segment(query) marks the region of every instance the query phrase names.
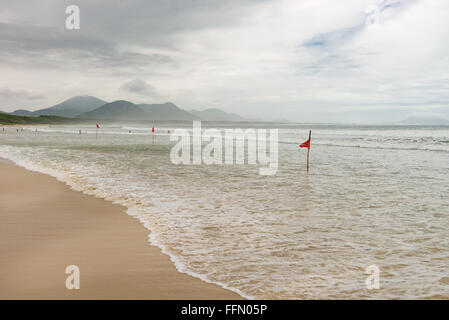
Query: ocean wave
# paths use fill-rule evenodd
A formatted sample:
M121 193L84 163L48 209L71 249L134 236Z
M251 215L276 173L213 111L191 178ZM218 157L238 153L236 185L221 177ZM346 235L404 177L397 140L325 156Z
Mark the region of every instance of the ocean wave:
M341 137L328 131L316 132L312 137L312 155L310 172L306 173L304 153L298 151L306 130L279 131L279 167L276 176L260 176L255 166L239 165L184 166L171 164L169 157L170 147L166 139L156 139L155 145L148 136L129 135L121 129L103 129L113 134L105 134L99 139L86 135L81 138L74 134L54 133L17 135L8 133L0 136L0 154L30 169L54 176L76 190L120 204L127 208L127 213L137 218L151 231L148 241L166 253L180 271L231 290L247 298L267 299L391 297L400 292L402 297L416 297L439 292L439 288L429 286L433 275L443 275L448 262L445 258L434 259L449 242L447 215L447 153L427 149L448 148L443 131L431 137L427 134L397 132L394 136L380 132L360 137L357 130L349 130ZM367 296L363 281L359 283L366 266L380 260L389 271L385 281L393 280L389 286ZM358 148L358 152L344 152L343 148ZM425 263L416 264L417 257L421 257ZM369 149L390 151L373 152Z
M405 150L424 151L445 152L449 152L449 148L443 142L435 143L433 148L428 146L411 146L396 144L398 145L394 145L376 144L378 145L370 144L344 143L338 142L321 142L323 141L318 142L312 141L312 145L331 147L354 148L374 149L385 150ZM298 145L301 143L289 141L279 141L279 144L294 145ZM436 146L441 145L441 148Z
M148 242L152 245L160 248L162 253L167 255L175 266L178 271L199 279L205 282L217 285L225 289L236 293L246 299L251 300L256 298L244 293L237 288L232 287L222 282L210 280L207 276L201 274L193 271L186 267L179 258L168 250L166 246L159 240L158 235L153 226L144 218L145 210L139 206L136 202L130 201L123 199L122 195L115 195L107 192L103 189L99 188L93 188L87 184L82 182L78 179L74 179L69 172L60 169L56 169L46 165L34 163L33 161L25 160L21 155L14 152L11 147L0 146L0 154L3 158L11 161L15 164L28 170L48 175L67 185L73 190L105 200L122 206L126 208L126 213L131 216L138 219L142 223L144 227L150 231L148 238Z

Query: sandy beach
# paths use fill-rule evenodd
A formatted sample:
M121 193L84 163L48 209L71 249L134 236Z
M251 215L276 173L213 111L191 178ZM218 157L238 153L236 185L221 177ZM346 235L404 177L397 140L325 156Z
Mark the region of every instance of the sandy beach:
M72 190L66 185L49 176L29 171L17 166L6 160L0 160L0 299L241 299L239 295L215 285L206 283L200 280L177 271L170 259L157 248L147 242L149 231L143 227L139 221L126 214L124 207ZM68 275L65 272L67 265L77 265L80 269L80 290L68 290L64 284Z

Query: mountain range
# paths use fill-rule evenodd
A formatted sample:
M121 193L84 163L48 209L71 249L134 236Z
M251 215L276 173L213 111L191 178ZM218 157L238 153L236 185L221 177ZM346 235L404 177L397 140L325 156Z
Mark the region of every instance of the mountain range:
M449 125L449 120L446 119L441 117L423 116L410 116L400 122L401 124L412 125Z
M72 118L104 120L193 120L216 121L245 121L247 120L234 113L227 113L219 109L208 109L201 111L194 110L188 111L182 109L170 102L159 104L135 104L129 101L120 100L109 103L95 97L89 96L77 96L62 102L54 106L34 111L30 111L23 109L17 110L9 114L20 116L35 116L48 115Z
M196 110L192 110L188 111L193 115L196 116L201 119L206 119L209 121L226 121L222 119L225 119L228 121L240 122L243 121L247 121L249 120L243 118L237 114L233 113L227 113L219 109L213 108L212 108L204 110L200 111Z
M31 116L50 115L73 118L78 116L83 113L91 111L105 104L107 102L97 98L89 96L77 96L64 101L54 106L38 110L34 112L22 109L14 111L14 112L10 114L21 116Z

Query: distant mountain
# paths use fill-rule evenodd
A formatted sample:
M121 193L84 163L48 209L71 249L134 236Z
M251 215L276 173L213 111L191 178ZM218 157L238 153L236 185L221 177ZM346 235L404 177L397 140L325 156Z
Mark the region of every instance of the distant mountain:
M282 123L290 123L291 121L287 119L283 118L279 118L281 119L276 119L271 121L271 122Z
M449 120L446 119L441 117L423 116L411 116L400 122L403 124L418 125L449 125Z
M85 119L120 120L138 120L143 119L147 116L145 112L138 106L128 101L123 100L120 100L109 103L107 103L92 111L81 114L79 117Z
M228 113L216 108L212 108L200 111L196 110L190 110L190 113L198 117L202 120L207 121L232 121L236 122L241 121L247 121L249 120L245 119L237 114L233 113Z
M95 119L98 120L180 120L189 121L193 120L216 121L250 121L234 113L228 113L218 109L209 109L200 111L194 110L189 112L182 109L170 102L159 104L136 104L124 100L120 100L109 103L91 96L76 96L51 107L46 108L35 111L31 111L20 109L9 114L19 116L32 116L37 117L43 115L49 115L70 118Z
M34 112L33 113L34 116L45 115L54 115L64 117L76 117L84 113L94 110L99 107L105 104L106 102L95 97L89 96L76 96L49 108L41 109Z
M79 115L80 118L89 119L114 120L193 120L198 118L181 109L172 103L156 104L141 104L137 105L131 102L122 100L118 100L111 103L108 103L92 111Z
M0 113L0 124L6 124L10 125L17 124L51 124L74 123L78 123L80 120L70 118L66 118L55 116L34 116L30 117L26 116L18 116L1 112Z
M34 112L23 109L19 109L17 110L13 111L15 112L10 113L11 115L22 116L35 116Z
M171 102L169 102L162 104L139 104L138 106L143 110L148 113L149 118L146 119L151 120L200 120L200 118L180 108Z

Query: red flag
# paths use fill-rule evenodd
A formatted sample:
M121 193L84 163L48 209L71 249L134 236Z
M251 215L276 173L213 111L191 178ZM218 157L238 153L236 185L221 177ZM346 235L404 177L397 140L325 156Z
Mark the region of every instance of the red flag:
M97 130L98 129L100 128L100 127L98 123L96 125Z
M306 148L310 148L310 139L306 141L299 145L299 147L304 148L302 147Z
M154 127L152 127L152 131L154 134Z

